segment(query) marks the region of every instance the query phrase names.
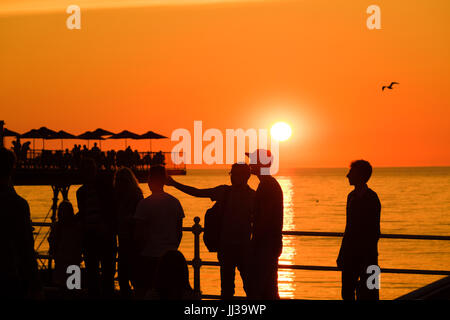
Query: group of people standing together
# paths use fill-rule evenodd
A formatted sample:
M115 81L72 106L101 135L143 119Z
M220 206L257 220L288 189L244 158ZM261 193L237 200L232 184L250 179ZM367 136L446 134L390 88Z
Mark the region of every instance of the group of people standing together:
M148 183L152 194L144 199L143 194L132 171L126 167L119 168L112 177L108 173L98 172L95 161L86 157L82 162L81 168L84 184L76 191L79 214L74 215L70 203L64 201L59 205L58 219L49 240L54 248L55 274L62 277L54 279L64 288L67 275L64 275L67 266L72 264L79 265L82 257L86 268L86 284L88 296L113 298L115 290L114 278L117 260L120 295L125 298L133 296L132 287L137 298L172 299L193 298L193 293L189 283L186 261L181 252L177 251L182 235L182 220L184 216L183 210L178 200L165 192L163 188L166 177L165 167L155 166L150 169ZM181 280L176 283L170 280L178 276ZM62 214L68 206L70 214Z
M64 287L66 278L65 269L71 264L79 265L83 256L86 268L88 293L93 296L112 296L114 289L115 259L118 252L118 276L121 296L130 297L132 287L137 298L150 298L161 297L161 291L170 292L169 286L173 287L172 294L165 296L191 299L196 297L189 284L186 261L178 250L182 237L183 208L177 199L163 190L165 185L172 186L192 196L207 197L223 206L223 215L220 225L220 242L218 252L221 280L221 298L230 300L234 295L235 268L240 271L247 297L254 299L279 299L277 281L278 259L282 250L283 200L282 190L277 181L269 175L259 175L262 164L248 165L240 162L233 165L230 173L231 185L223 185L208 189L199 189L179 183L167 175L163 166L154 166L149 169L148 185L152 194L144 199L143 194L133 173L129 168L123 167L117 170L112 181L109 176L97 172L95 161L86 157L82 163L81 170L84 183L76 192L79 212L75 217L72 206L65 200L59 205L58 220L50 237L51 252L55 258L57 283ZM247 183L252 172L261 180L258 189L254 192ZM168 262L169 267L161 267L161 262L168 259L177 260L176 255L181 256L179 268ZM177 277L175 269L183 274L177 284L172 280ZM171 267L174 271L167 275Z
M50 251L55 260L54 280L64 293L66 287L67 267L71 265L80 265L84 261L86 271L84 284L90 297L113 297L115 290L116 257L118 256L118 276L121 296L156 299L200 299L199 292L192 291L186 260L178 249L181 241L184 212L179 200L164 191L164 186L171 186L191 196L209 198L221 206L223 213L218 231L219 237L217 252L220 269L222 299L231 299L235 292L235 269L239 270L246 295L250 299L272 300L279 299L278 286L278 261L282 252L283 206L283 192L277 180L265 171L272 163L259 161L263 151L270 158L270 151L258 150L249 155L250 164L236 163L232 165L230 173L231 185L221 185L213 188L201 189L179 183L167 175L164 167L157 165L150 168L148 185L152 194L145 198L132 171L126 167L119 168L114 175L97 170L96 162L90 158L82 159L81 172L84 183L76 192L79 213L75 215L71 203L65 200L59 204L58 218L49 237ZM342 298L350 300L357 299L378 299L378 290L369 290L366 285L368 266L378 264L377 244L380 233L380 202L375 192L366 186L373 169L366 160L353 161L347 177L355 189L349 195L347 201L347 223L337 263L342 273ZM40 288L29 209L27 201L17 195L11 182L14 165L14 153L2 148L0 152L0 204L2 208L2 218L9 227L0 233L2 245L7 245L8 265L2 264L2 274L6 274L6 291L15 292L18 297L35 296ZM260 180L257 190L252 190L247 183L252 173Z
M221 185L213 188L199 189L176 182L173 178L168 177L166 184L192 196L208 198L222 205L222 218L218 231L220 235L217 250L218 261L220 265L221 295L222 299L229 299L233 297L235 292L235 269L239 270L245 292L248 298L270 300L279 299L278 284L278 261L282 251L283 207L283 195L281 187L275 178L270 175L261 174L261 168L270 167L270 162L265 164L260 161L251 161L255 164L236 163L232 165L230 173L231 185ZM259 178L259 184L256 192L247 184L252 173ZM257 158L259 150L248 156ZM209 226L205 222L205 229ZM270 151L267 152L270 158Z

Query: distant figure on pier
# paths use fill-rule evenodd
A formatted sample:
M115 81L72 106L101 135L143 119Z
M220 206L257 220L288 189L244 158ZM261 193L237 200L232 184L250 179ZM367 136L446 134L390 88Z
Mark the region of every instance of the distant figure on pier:
M165 165L165 158L162 152L160 151L153 156L152 160L152 165Z
M93 153L100 153L101 151L97 144L98 143L94 143L94 145L91 150Z
M117 229L119 246L118 251L118 271L120 291L122 297L129 297L131 292L130 283L134 283L134 279L132 279L133 267L135 256L135 250L133 242L134 221L133 216L136 210L137 205L143 198L143 193L134 174L129 168L123 167L116 171L114 181L115 197L117 212Z
M114 204L114 194L112 176L105 174L99 174L94 160L90 158L84 158L81 164L81 170L84 183L76 192L80 219L82 224L83 234L83 253L87 271L87 283L89 296L95 296L102 295L107 298L112 295L114 291L115 258L117 247L115 228L116 228L116 216Z
M165 167L159 166L150 167L148 182L149 187L152 193L146 198L142 200L138 203L134 217L135 221L135 230L134 234L137 253L137 259L135 273L135 282L136 296L139 298L144 298L148 291L154 288L157 268L160 259L168 250L177 250L182 238L182 220L184 217L184 212L179 200L164 191L164 184L166 177Z
M337 260L337 267L342 270L342 298L345 300L355 300L355 292L358 300L379 300L379 289L369 289L367 285L367 279L372 274L367 274L367 267L371 265L378 265L378 254L377 245L380 234L380 218L381 206L380 201L376 193L366 185L372 173L372 167L369 162L362 160L358 160L351 163L350 170L347 175L350 185L354 186L354 190L350 192L347 198L346 219L346 226L339 254Z
M283 245L282 240L283 218L283 192L277 180L269 174L270 167L273 159L270 151L259 149L250 154L246 153L250 160L250 166L252 174L256 175L260 182L256 191L256 208L253 228L252 249L251 284L251 298L255 299L272 300L279 299L278 284L278 261L281 254Z
M177 250L170 250L163 255L158 266L155 288L153 298L163 300L199 300L200 297L195 295L189 281L189 272L186 260L183 254Z
M248 180L250 177L250 167L244 163L236 163L232 165L230 174L231 186L227 185L221 185L214 188L199 189L176 182L173 178L168 177L166 183L168 185L173 186L179 190L192 196L208 198L221 204L223 208L218 252L218 259L220 264L221 286L221 297L226 300L230 299L234 296L235 290L235 271L237 267L242 279L245 292L249 295L249 257L251 234L251 227L255 202L255 191L248 186Z
M57 220L48 238L50 248L49 253L54 257L55 263L55 269L53 277L55 284L61 289L65 291L66 287L67 273L67 267L71 265L80 265L82 258L82 234L81 225L78 219L74 214L73 206L68 200L64 200L59 204L57 216Z
M13 146L13 150L16 156L16 166L24 165L23 164L23 163L27 158L27 154L30 149L30 142L26 142L22 144L21 143L19 135L14 142L13 140L12 142Z
M41 298L43 294L38 275L38 269L34 247L33 230L31 225L30 212L28 202L16 193L11 180L12 175L16 160L14 153L4 148L0 148L0 218L4 227L0 233L0 243L2 258L0 266L0 271L2 284L0 292L0 299L11 298Z

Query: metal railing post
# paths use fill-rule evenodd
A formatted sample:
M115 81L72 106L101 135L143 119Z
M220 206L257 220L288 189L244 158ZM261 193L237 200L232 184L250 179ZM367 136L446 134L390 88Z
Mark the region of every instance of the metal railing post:
M56 221L58 206L58 195L60 191L60 187L55 185L52 185L53 194L52 213L51 219L50 232L51 232L53 228ZM48 268L49 272L51 272L52 266L52 258L49 254L48 264Z
M200 235L202 231L202 226L198 223L200 222L200 218L195 216L194 220L194 224L192 228L192 231L194 235L194 257L192 261L192 264L194 272L194 292L199 296L201 295L200 284L200 270L202 263L202 261L200 257Z

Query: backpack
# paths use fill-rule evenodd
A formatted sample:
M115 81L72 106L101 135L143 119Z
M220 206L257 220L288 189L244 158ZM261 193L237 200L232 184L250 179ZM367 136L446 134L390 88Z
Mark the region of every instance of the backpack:
M229 195L229 189L225 193L225 201L218 201L210 208L206 212L204 218L204 225L203 240L209 252L218 252L219 247L220 243L220 235L222 227L222 222L225 211L226 205Z

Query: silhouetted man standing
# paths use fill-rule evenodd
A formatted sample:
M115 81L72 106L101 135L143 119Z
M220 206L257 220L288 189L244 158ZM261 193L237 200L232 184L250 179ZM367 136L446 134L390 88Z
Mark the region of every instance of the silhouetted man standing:
M283 207L283 195L281 187L275 178L270 175L270 167L272 163L272 156L269 150L257 150L251 154L245 153L250 159L251 173L257 176L260 182L256 192L256 204L252 239L251 298L256 299L272 300L279 299L278 286L278 260L282 251Z
M182 220L184 217L184 211L178 199L164 191L164 185L166 178L166 172L164 166L152 166L149 173L148 184L152 194L139 202L134 215L135 225L134 237L137 253L137 260L135 280L136 295L140 298L144 298L154 287L158 264L161 257L168 251L173 250L177 250L182 238Z
M220 202L224 204L224 208L223 217L221 222L219 246L218 251L218 259L220 264L221 286L221 295L222 299L230 299L234 296L235 290L235 269L238 268L242 279L245 292L249 296L248 273L248 263L251 235L251 229L255 200L255 191L249 187L247 183L250 176L250 169L248 165L244 163L234 163L230 172L232 185L221 185L214 188L200 189L184 185L175 181L168 177L167 184L175 187L181 191L193 196L200 197L207 197L214 201Z
M380 234L380 219L381 205L377 194L366 185L372 173L372 166L366 160L357 160L352 163L349 173L347 175L350 185L354 186L354 190L350 192L347 199L346 218L346 227L339 254L337 261L338 268L342 270L342 298L345 300L355 300L355 292L357 300L379 300L379 290L375 288L370 289L367 283L367 279L372 273L367 274L367 268L372 265L378 266L378 256L377 245Z
M38 268L34 248L33 229L31 223L29 206L26 200L19 196L15 191L11 181L12 174L15 162L15 155L10 151L1 147L0 152L0 218L4 227L0 234L0 241L2 260L0 267L0 272L2 284L0 291L0 298L38 298L42 297L42 289L38 277Z

